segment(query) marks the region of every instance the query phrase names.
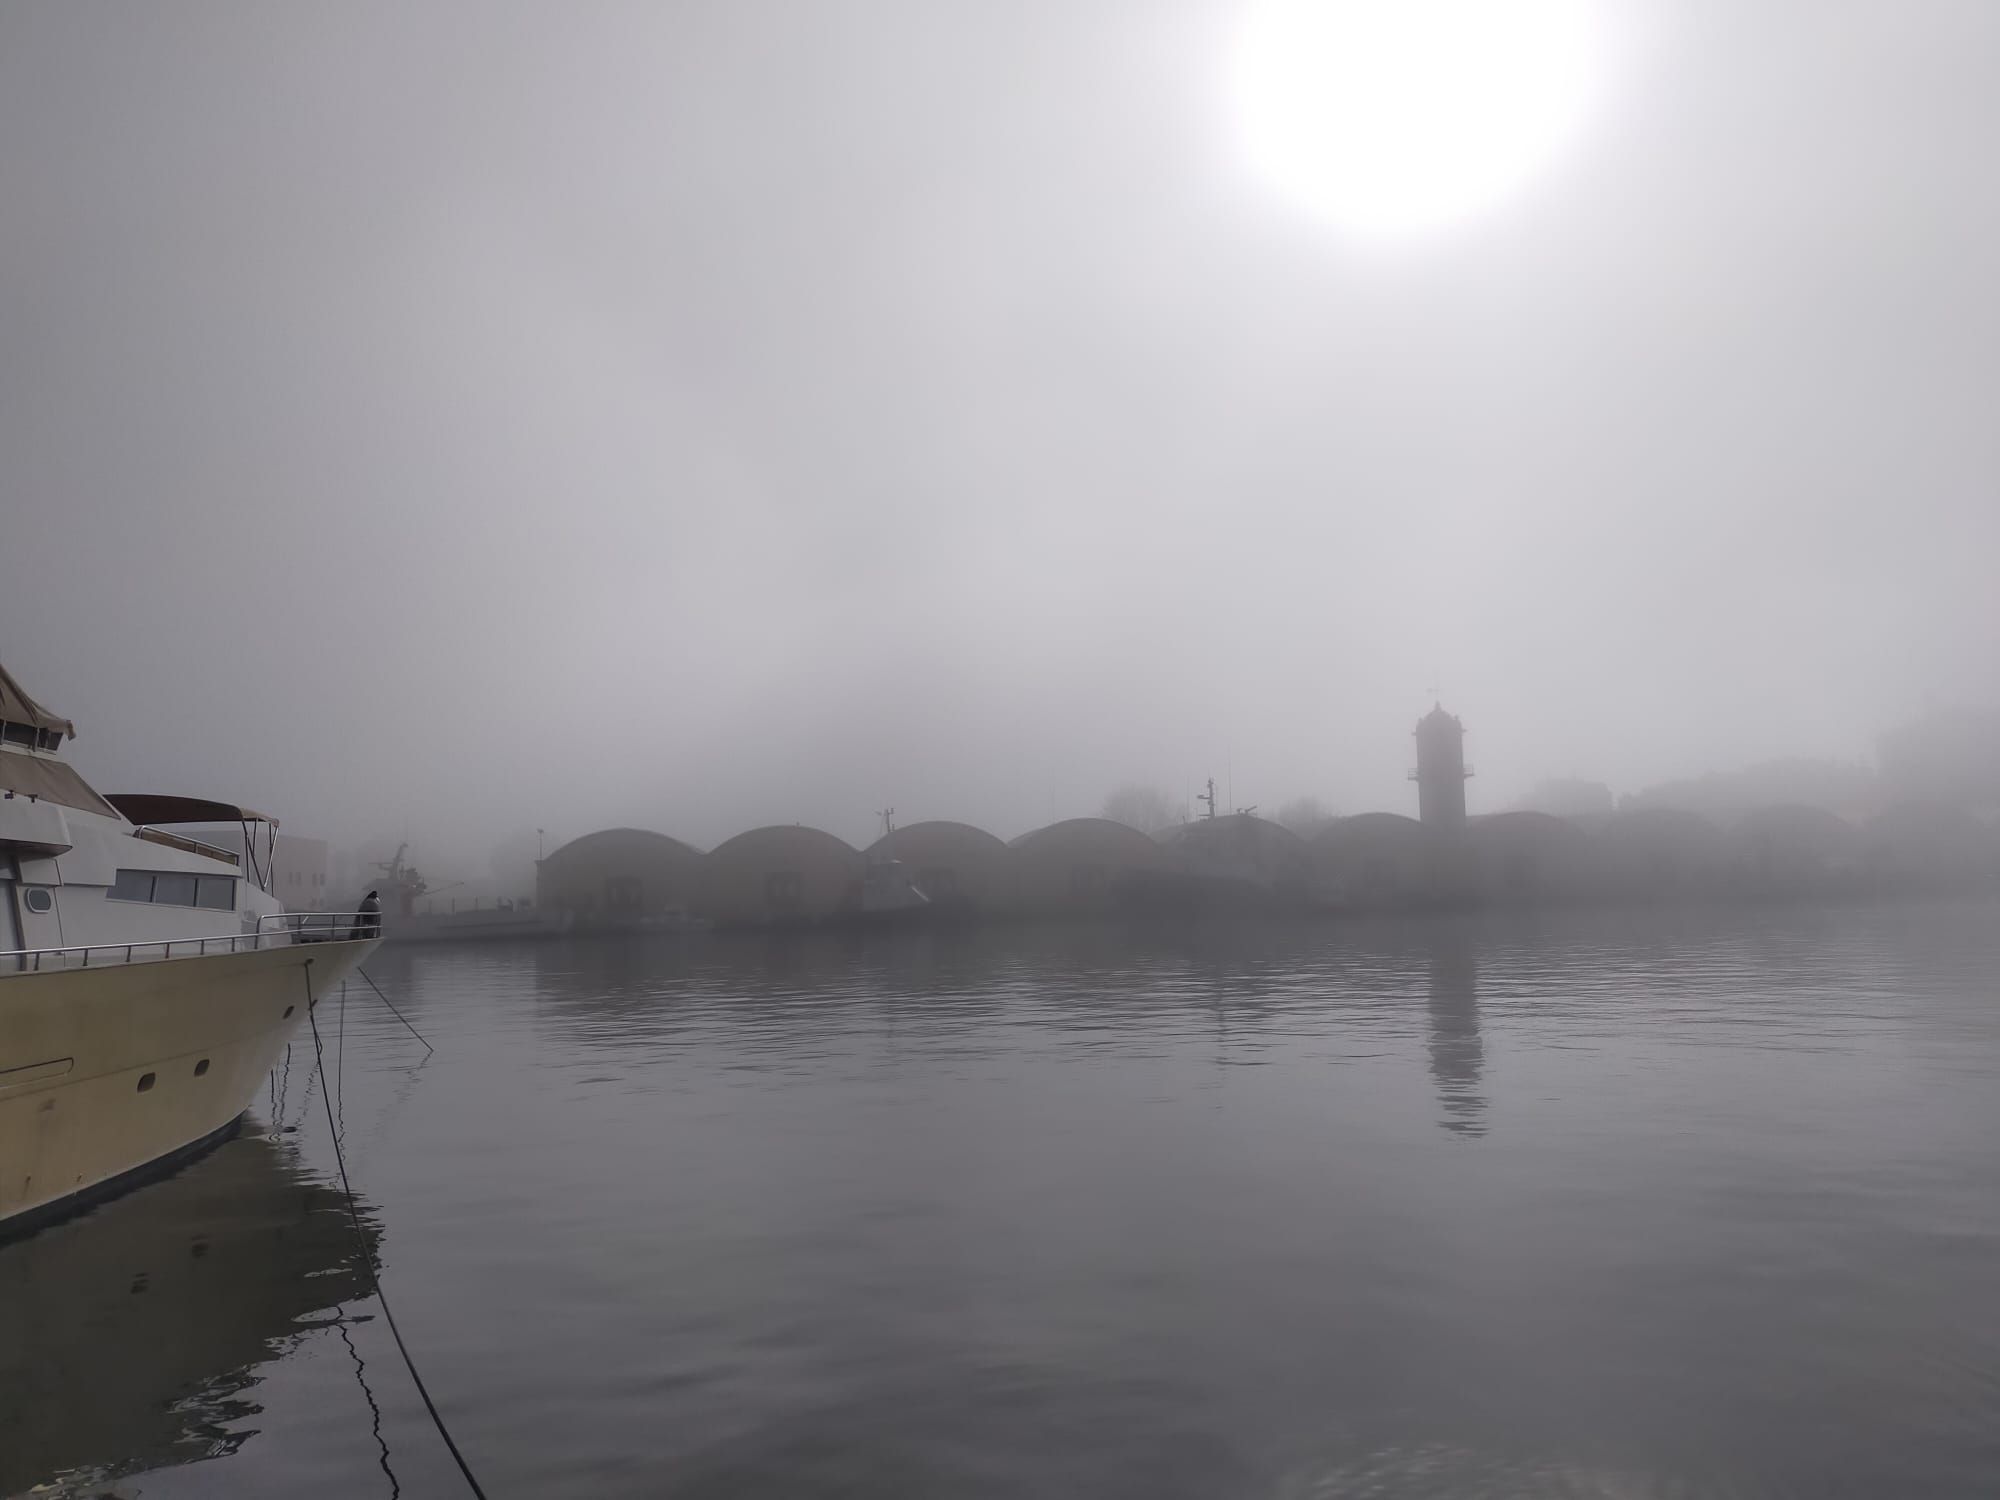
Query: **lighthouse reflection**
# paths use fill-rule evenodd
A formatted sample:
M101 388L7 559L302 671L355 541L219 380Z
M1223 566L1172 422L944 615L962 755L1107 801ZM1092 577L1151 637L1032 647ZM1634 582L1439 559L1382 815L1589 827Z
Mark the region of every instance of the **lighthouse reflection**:
M1471 939L1462 933L1440 934L1430 953L1428 978L1430 1034L1429 1038L1430 1068L1441 1109L1440 1124L1448 1130L1471 1138L1486 1133L1486 1098L1482 1089L1484 1055L1478 1014L1476 953Z

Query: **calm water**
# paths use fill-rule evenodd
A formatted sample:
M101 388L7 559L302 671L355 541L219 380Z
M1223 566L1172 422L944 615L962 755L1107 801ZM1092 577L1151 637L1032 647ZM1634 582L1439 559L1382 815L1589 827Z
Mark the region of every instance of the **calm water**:
M492 1496L1967 1496L2000 1493L2000 908L1932 906L1744 916L774 942L648 942L384 951L370 971L438 1046L432 1059L359 987L320 1010L343 1142L405 1334ZM340 1197L308 1038L259 1107L272 1129L85 1220L0 1251L0 1493L85 1467L144 1497L453 1495L457 1482L371 1302Z

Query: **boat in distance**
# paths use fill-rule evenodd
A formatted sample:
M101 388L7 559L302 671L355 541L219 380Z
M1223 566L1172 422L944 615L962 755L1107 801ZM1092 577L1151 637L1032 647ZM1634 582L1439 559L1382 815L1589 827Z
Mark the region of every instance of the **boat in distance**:
M316 1001L378 946L379 930L353 914L287 914L270 888L276 821L235 805L177 796L102 796L59 753L75 726L43 708L0 666L0 1241L24 1234L188 1160L235 1132L257 1089ZM221 849L173 831L177 825L240 823L242 852Z

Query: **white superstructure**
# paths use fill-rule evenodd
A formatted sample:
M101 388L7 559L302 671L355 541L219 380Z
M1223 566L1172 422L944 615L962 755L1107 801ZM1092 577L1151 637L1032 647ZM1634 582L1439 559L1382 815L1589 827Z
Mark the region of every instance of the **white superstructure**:
M313 1000L375 946L350 917L286 917L270 884L273 821L235 806L181 797L100 795L59 755L74 726L37 705L0 667L0 1237L180 1157L230 1131ZM172 832L175 825L226 821L243 827L238 853Z

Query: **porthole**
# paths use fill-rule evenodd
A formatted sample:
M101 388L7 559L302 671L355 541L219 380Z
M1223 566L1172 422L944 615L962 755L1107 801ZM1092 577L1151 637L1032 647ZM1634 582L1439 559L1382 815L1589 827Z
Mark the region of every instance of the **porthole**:
M46 914L53 910L54 903L52 893L47 887L31 886L25 889L23 895L24 904L29 912L36 914Z
M149 1091L156 1085L156 1074L149 1071L140 1077L137 1084L137 1092L143 1092Z
M204 1058L197 1062L193 1070L194 1077L199 1077L203 1076L208 1072L210 1065L210 1059Z

